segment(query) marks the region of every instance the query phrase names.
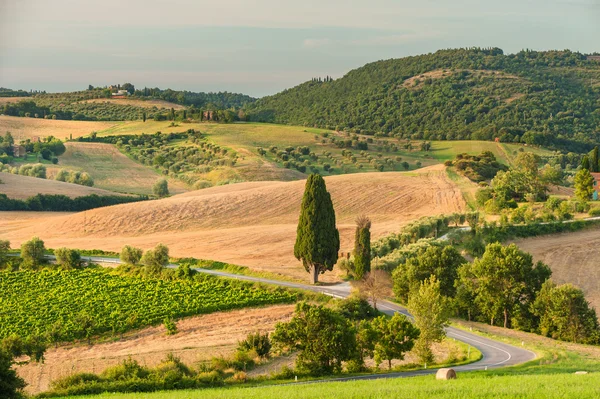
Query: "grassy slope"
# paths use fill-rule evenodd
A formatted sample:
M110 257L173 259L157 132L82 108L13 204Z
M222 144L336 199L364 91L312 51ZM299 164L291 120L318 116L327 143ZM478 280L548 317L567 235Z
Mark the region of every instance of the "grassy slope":
M369 381L331 382L303 385L289 385L262 387L160 392L149 394L110 394L82 397L92 399L131 399L146 398L150 399L259 398L279 397L284 398L396 398L419 399L437 398L443 399L484 398L494 399L503 398L597 398L599 393L600 375L600 364L597 360L600 350L596 347L562 343L531 334L489 327L475 323L461 323L465 329L468 325L483 334L516 345L523 343L538 354L540 358L524 365L487 371L460 373L458 379L453 381L436 381L434 376L415 377L404 379L392 379ZM575 375L574 371L584 370L591 373L586 375Z
M70 142L66 143L67 151L59 157L59 165L48 166L49 173L53 174L62 168L88 172L94 180L94 186L103 189L119 192L139 194L152 194L152 188L155 182L163 177L151 167L142 165L130 159L119 151L116 147L109 144ZM177 180L169 179L169 189L172 194L181 193L187 191L185 184Z

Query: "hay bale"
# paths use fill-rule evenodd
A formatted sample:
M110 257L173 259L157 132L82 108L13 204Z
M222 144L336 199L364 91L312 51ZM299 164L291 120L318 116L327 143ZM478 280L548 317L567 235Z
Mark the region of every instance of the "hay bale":
M574 373L577 375L584 375L589 373L586 371L578 371Z
M439 380L447 380L456 379L457 377L455 370L451 368L442 368L437 371L436 375L436 379Z

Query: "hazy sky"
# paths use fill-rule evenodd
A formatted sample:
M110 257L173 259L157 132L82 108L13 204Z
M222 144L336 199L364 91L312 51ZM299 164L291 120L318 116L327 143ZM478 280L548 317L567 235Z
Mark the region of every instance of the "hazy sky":
M428 53L442 48L498 46L510 53L526 48L542 50L567 48L583 52L600 51L600 0L301 0L24 0L0 0L0 87L62 91L84 89L89 84L100 86L128 81L139 87L147 86L198 91L233 91L258 96L274 93L317 76L340 77L350 70L371 61Z

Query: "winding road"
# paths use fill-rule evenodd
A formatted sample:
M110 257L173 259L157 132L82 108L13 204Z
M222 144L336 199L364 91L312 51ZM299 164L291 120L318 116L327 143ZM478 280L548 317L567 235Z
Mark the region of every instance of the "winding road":
M453 367L456 371L467 371L484 370L520 364L536 359L535 353L525 349L487 338L453 327L446 327L447 336L476 348L482 353L482 357L479 361L465 365ZM320 293L338 298L347 298L350 294L351 286L348 282L326 286L314 286L291 282L275 280L235 274L214 270L195 268L199 272L221 277L281 286L289 288L307 290ZM437 369L424 369L413 371L348 377L344 378L329 379L326 381L336 381L370 379L405 377L432 374L436 373ZM387 301L381 301L378 305L379 310L389 315L400 313L412 318L409 312L403 307ZM90 256L85 256L81 259L97 263L111 263L118 264L122 263L119 259L113 258ZM168 268L177 268L176 264L168 264ZM51 256L47 257L51 259L55 257Z

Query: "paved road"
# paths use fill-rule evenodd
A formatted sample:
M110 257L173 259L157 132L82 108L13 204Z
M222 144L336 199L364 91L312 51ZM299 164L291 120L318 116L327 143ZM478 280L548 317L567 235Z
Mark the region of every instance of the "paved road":
M479 361L466 365L453 367L457 371L463 371L484 370L519 364L535 359L536 355L532 352L520 347L513 346L449 326L446 330L447 336L477 348L483 355ZM222 271L197 268L196 271L221 277L281 286L289 288L307 290L324 294L338 298L345 298L349 296L351 287L348 282L332 285L313 286L303 284L228 273ZM425 369L416 371L358 376L328 380L326 381L369 379L403 377L431 374L435 373L437 369ZM384 301L377 306L384 313L391 315L397 312L412 318L411 314L403 307L388 301ZM93 256L81 258L97 263L122 263L119 259ZM176 264L169 264L168 268L177 268Z

